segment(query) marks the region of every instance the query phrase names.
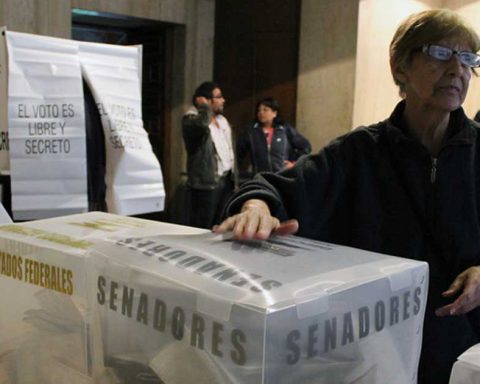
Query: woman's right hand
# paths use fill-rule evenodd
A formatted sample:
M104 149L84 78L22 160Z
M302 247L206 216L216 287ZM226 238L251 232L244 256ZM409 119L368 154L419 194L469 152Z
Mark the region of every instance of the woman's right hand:
M237 240L249 240L253 239L264 240L268 238L271 234L277 234L281 235L294 234L298 229L298 221L293 219L281 223L279 220L271 215L268 205L264 201L257 199L252 199L245 202L242 207L241 212L226 219L219 225L213 228L214 233L223 233L229 231L233 231L233 238Z

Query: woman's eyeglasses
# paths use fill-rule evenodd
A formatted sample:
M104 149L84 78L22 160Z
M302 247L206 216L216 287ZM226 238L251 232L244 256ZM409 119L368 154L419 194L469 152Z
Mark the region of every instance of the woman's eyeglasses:
M462 64L472 68L480 67L480 56L472 52L466 51L459 51L453 50L449 48L438 45L430 44L426 44L421 47L421 51L427 55L438 60L443 61L449 61L455 53L458 57Z

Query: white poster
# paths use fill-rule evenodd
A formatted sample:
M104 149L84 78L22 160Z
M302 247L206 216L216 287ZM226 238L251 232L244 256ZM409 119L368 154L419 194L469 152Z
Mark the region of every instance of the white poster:
M14 219L19 220L36 219L87 211L86 142L82 81L78 50L78 43L68 40L6 31L9 63L8 109L12 203Z
M10 168L9 163L9 153L8 130L7 131L8 123L8 70L8 62L6 40L5 36L6 28L1 26L0 31L0 174L8 174Z
M152 150L148 135L143 126L141 103L141 47L137 46L130 47L91 43L80 43L80 59L84 78L90 86L99 110L105 135L106 153L106 173L107 199L108 212L126 215L138 214L163 210L165 194L161 169L159 163Z

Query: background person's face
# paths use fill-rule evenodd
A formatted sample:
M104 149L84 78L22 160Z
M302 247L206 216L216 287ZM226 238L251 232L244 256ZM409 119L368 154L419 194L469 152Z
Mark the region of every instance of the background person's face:
M463 104L468 90L469 84L472 74L472 69L461 63L456 54L448 61L442 61L431 57L419 51L413 58L412 62L404 72L405 80L405 91L407 103L416 103L418 107L441 110L450 112L458 108ZM456 40L444 40L434 43L458 51L471 51L467 44Z
M262 104L260 104L257 111L257 118L259 122L263 125L268 124L272 124L273 120L277 116L277 112L272 109L269 107Z
M216 114L220 114L222 113L224 108L225 100L220 89L219 88L215 88L212 92L212 96L211 103L212 111Z

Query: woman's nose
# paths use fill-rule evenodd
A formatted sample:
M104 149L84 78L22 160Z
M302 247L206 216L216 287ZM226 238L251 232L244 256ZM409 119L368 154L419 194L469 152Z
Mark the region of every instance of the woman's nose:
M448 70L450 75L456 75L460 76L465 72L463 71L469 70L460 60L459 56L457 54L453 54L449 62Z

